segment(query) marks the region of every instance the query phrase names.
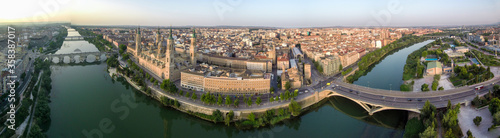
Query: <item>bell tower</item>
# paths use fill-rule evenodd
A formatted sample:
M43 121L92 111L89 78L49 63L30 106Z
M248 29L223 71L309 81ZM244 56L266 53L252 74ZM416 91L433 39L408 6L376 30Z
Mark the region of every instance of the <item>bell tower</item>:
M190 61L193 67L197 66L196 65L195 51L196 43L196 34L195 29L193 29L193 33L191 39L190 54L190 60L192 61Z
M136 57L138 57L141 52L141 38L140 25L137 29L136 34L136 38L135 43L136 41L135 49L136 47L135 51L136 49Z
M154 44L159 45L161 38L160 39L161 35L160 31L159 26L156 34L156 43Z
M174 61L174 50L172 34L172 28L170 28L168 40L167 38L167 44L165 56L165 71L164 75L165 79L169 79L172 78L172 73L175 66Z

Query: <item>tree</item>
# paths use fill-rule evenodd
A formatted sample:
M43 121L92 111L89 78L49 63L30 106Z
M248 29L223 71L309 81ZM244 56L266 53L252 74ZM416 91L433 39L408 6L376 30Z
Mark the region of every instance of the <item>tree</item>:
M185 93L185 97L189 97L190 95L189 94L191 93L187 92Z
M225 103L225 105L230 105L232 103L230 97L228 96L226 96Z
M469 129L467 132L467 138L474 138L474 137Z
M494 85L493 90L493 92L495 95L500 97L500 85Z
M493 121L493 126L495 126L500 125L500 112L498 112L494 114L493 116L493 120L492 123Z
M279 97L280 101L283 101L284 100L283 93L280 93Z
M419 134L420 138L437 138L437 132L435 130L434 126L430 126L428 127L424 130L425 131Z
M180 107L180 104L176 98L174 101L174 106L178 108Z
M298 89L296 89L293 94L293 98L297 97L298 95Z
M260 95L258 98L257 96L256 103L258 105L260 105L262 101Z
M433 91L436 91L438 86L438 81L434 80L432 83L432 86L431 87Z
M198 99L197 98L197 94L196 96L195 92L193 92L191 98L194 100Z
M446 130L445 136L443 137L448 138L456 138L456 137L453 133L452 129L450 127L447 132Z
M500 111L500 100L497 98L493 98L490 102L490 103L489 107L488 107L491 114L493 115L497 112Z
M285 84L285 89L287 90L291 88L291 84L288 80Z
M253 122L255 121L255 115L252 111L248 116L248 119Z
M481 103L481 101L477 95L472 101L471 104L474 106L479 106Z
M342 71L343 67L342 68L342 64L339 64L339 71Z
M474 124L477 126L479 126L481 121L482 121L482 117L478 116L476 116L473 120Z
M425 119L426 118L430 118L432 114L436 112L436 107L433 105L427 100L424 105L422 109L421 110L421 118Z
M218 122L223 121L223 116L219 109L215 109L217 110L213 111L212 115L214 123Z
M271 87L269 90L270 93L273 93L275 91L274 87Z
M234 106L238 107L239 103L239 99L238 98L234 100Z
M422 122L416 117L415 117L411 119L406 123L404 136L402 137L407 138L417 138L419 137L419 133L423 132L425 128Z
M250 106L254 103L253 102L251 96L249 98L248 96L247 105Z
M290 96L290 92L287 90L286 90L284 95L284 99L289 100Z
M444 127L447 128L455 128L458 124L458 119L456 110L451 109L451 111L449 108L448 110L443 117L442 122Z
M127 46L124 45L124 44L120 44L122 45L119 45L119 53L122 54L124 53L122 52L126 52Z
M161 101L162 104L166 106L170 104L170 99L164 96L162 96L160 101Z
M439 88L437 89L441 91L445 89L443 87L439 87Z
M218 96L217 105L221 106L220 105L222 104L223 100L221 95Z
M229 126L231 121L233 120L234 114L233 110L229 110L231 111L226 115L225 122L225 124Z
M427 51L423 51L422 53L422 57L426 58L428 54Z
M274 97L270 97L269 100L270 102L274 102Z
M301 105L299 105L296 101L292 99L289 105L289 110L293 116L297 116L300 114L302 107L301 109Z
M421 90L424 91L429 91L428 84L424 83L421 87Z
M41 128L39 127L37 123L35 123L33 127L31 129L29 136L31 137L42 138L46 138L47 136L43 133Z

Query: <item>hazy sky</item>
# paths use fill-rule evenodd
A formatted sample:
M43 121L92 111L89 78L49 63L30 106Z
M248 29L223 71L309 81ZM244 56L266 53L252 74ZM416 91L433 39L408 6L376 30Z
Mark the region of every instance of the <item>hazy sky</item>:
M340 26L425 26L452 25L466 25L489 24L500 22L500 0L366 0L300 0L177 0L45 0L7 0L0 2L0 22L15 22L22 21L26 22L39 21L69 21L74 24L97 25L121 25L182 26L186 25L207 26L224 25L247 26L303 27Z

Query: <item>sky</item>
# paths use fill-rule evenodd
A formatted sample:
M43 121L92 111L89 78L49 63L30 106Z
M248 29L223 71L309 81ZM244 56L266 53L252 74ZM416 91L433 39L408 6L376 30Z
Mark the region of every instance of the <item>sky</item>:
M365 0L244 0L2 0L0 11L0 23L11 22L58 22L62 21L80 25L131 25L154 26L219 26L223 25L238 26L299 27L360 26L430 26L473 25L495 24L500 22L500 0Z

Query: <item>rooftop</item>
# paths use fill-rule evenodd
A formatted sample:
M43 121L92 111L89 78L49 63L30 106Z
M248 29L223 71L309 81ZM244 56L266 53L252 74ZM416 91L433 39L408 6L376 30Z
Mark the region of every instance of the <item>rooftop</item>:
M436 68L442 68L442 67L440 62L429 62L427 65L428 70L429 69L438 67Z

